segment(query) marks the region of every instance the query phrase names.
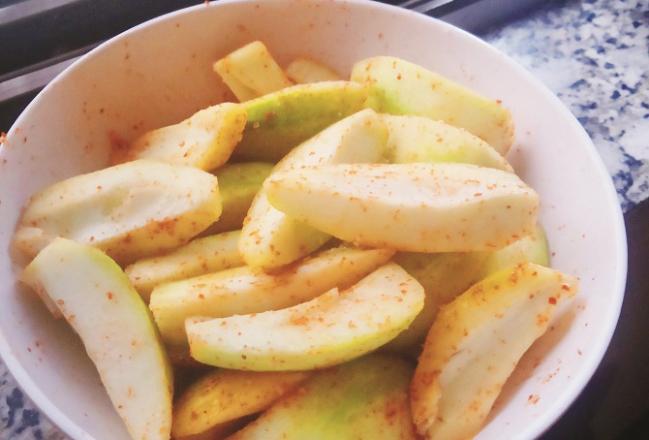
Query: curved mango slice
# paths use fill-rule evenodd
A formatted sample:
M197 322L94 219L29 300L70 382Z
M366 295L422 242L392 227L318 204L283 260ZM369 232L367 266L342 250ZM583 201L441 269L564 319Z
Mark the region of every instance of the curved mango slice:
M339 81L327 81L309 84L302 84L286 88L243 103L248 116L243 138L233 153L234 157L241 160L277 162L295 147L341 119L363 109L368 96L369 87L355 82Z
M560 304L574 296L578 282L573 278L551 269L531 263L524 263L498 272L476 284L449 304L442 307L427 337L411 386L411 402L413 417L419 433L429 439L457 440L470 438L478 433L503 385L525 352L547 329Z
M363 246L386 248L415 252L459 252L496 250L534 231L539 200L537 194L512 173L465 164L413 164L372 164L332 165L283 171L270 176L266 183L269 200L278 209L290 216L337 238Z
M259 371L295 371L322 368L342 363L372 351L392 339L409 325L423 307L424 295L422 286L396 264L390 263L374 271L349 289L340 292L334 289L310 301L285 309L249 315L239 315L220 319L191 318L185 323L192 357L200 362L225 368Z
M283 266L311 253L329 240L330 236L288 216L274 208L268 201L265 188L262 188L253 201L243 226L240 244L240 250L244 259L249 266L262 268L268 270ZM305 166L334 163L379 162L384 158L387 135L387 130L378 115L369 108L348 117L334 124L294 149L276 166L271 175L282 171L301 168Z
M263 411L274 403L278 399L292 390L309 377L309 373L297 372L249 372L229 370L216 370L205 375L187 388L174 404L172 434L175 439L204 433L208 431L215 431L222 430L243 417Z
M238 249L238 242L241 231L232 231L224 233L195 239L189 243L167 254L138 261L126 267L125 271L133 285L147 302L153 289L158 285L244 265Z
M395 252L387 250L364 250L342 247L324 251L293 266L272 274L257 271L246 266L227 270L172 283L164 284L155 288L151 294L150 307L163 338L168 344L176 346L186 346L185 320L193 316L216 317L225 317L237 314L257 313L289 307L311 299L335 287L345 288L350 286L378 267L386 263Z
M195 168L168 164L149 160L138 160L73 177L54 184L32 197L23 214L14 239L15 246L29 256L33 256L56 237L64 237L99 248L122 264L178 247L205 229L219 218L221 211L221 203L217 180L213 175Z
M371 355L343 365L317 373L297 390L282 398L256 420L227 440L263 440L272 439L295 440L355 440L359 439L384 440L415 440L417 437L412 423L407 393L407 385L412 372L411 366L401 359L384 355Z
M141 136L120 156L113 158L114 163L124 162L140 159L151 159L179 165L191 166L204 170L212 170L226 163L238 143L242 138L247 116L245 109L237 104L225 103L200 110L189 118L179 123L147 132Z
M352 69L351 80L372 86L371 102L376 111L398 115L416 115L423 116L465 129L492 145L500 154L505 155L512 145L514 134L514 126L510 112L497 101L482 96L471 90L440 75L417 65L398 58L386 56L378 56L357 62Z

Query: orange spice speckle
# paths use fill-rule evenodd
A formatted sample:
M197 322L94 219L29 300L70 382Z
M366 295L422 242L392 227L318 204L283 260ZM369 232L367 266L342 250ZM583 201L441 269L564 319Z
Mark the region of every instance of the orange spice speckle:
M540 398L537 394L530 394L528 397L528 403L533 404L539 403L538 402Z

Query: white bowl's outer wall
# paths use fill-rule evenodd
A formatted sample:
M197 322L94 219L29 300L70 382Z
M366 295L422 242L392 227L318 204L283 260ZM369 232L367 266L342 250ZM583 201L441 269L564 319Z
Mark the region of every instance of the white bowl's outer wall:
M80 342L63 321L55 322L34 296L25 294L17 284L17 269L9 259L9 243L22 206L31 194L54 181L105 165L111 142L127 141L147 129L176 121L207 105L221 101L228 94L211 69L211 63L226 52L255 39L264 40L282 64L296 56L307 55L323 61L346 75L356 60L381 53L398 56L431 68L498 100L512 111L516 125L516 145L508 157L522 177L539 192L542 200L541 221L546 228L554 256L552 266L581 278L580 298L549 334L532 347L501 399L479 439L533 438L548 428L573 401L596 369L613 333L622 302L626 272L626 241L622 217L611 181L587 135L561 102L523 69L491 47L468 34L442 22L390 6L362 1L332 2L278 0L273 2L227 1L182 10L145 23L100 46L63 73L34 100L11 129L0 158L0 354L23 388L48 417L75 439L113 440L127 437L125 429L115 413Z

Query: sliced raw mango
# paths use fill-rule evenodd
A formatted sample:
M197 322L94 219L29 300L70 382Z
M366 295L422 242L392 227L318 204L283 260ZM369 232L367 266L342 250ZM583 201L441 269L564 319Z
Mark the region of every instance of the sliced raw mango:
M48 187L32 197L23 214L14 239L15 246L31 257L56 237L64 237L99 248L121 263L126 263L178 247L205 229L219 218L221 211L221 204L216 177L199 169L148 160L137 160L64 180Z
M433 163L446 162L466 163L509 171L513 171L507 160L486 142L464 129L455 127L440 121L435 121L428 118L417 116L405 116L383 115L381 116L389 131L388 149L389 161L395 163L429 162Z
M267 196L275 208L296 219L337 238L363 246L381 247L414 252L458 252L494 250L509 244L533 232L539 203L537 194L513 173L466 164L371 164L329 165L291 170L274 173L266 182Z
M204 170L212 170L227 162L235 147L242 137L246 122L247 114L244 108L238 104L226 103L207 108L196 113L189 118L177 124L150 131L138 138L124 153L121 157L114 158L114 162L125 162L138 159L147 159L158 160L174 164L191 166Z
M240 250L244 259L249 266L262 268L267 270L283 266L311 253L329 240L330 236L290 217L272 207L267 198L264 188L255 197L245 220L240 241ZM272 174L286 170L315 165L334 163L380 162L384 159L387 136L387 131L379 116L373 110L365 109L334 124L292 150L275 168Z
M199 238L167 254L138 261L127 267L125 271L133 285L147 302L153 288L161 284L193 277L209 273L240 266L244 264L238 249L238 242L241 231L232 231L216 235Z
M420 347L434 321L440 306L451 301L481 279L507 267L521 263L530 262L545 266L549 265L547 242L542 228L538 225L533 234L525 237L499 250L491 252L449 253L426 254L422 253L399 253L393 259L424 286L426 295L424 308L407 330L385 346L386 349L412 354L418 354Z
M460 440L472 437L478 433L502 387L520 359L534 341L546 331L560 304L575 295L577 283L575 279L548 268L530 263L524 263L498 272L478 283L447 305L442 307L427 337L411 386L411 405L418 432L428 439Z
M182 438L220 429L243 417L260 412L272 405L276 400L292 390L309 377L309 373L299 372L248 372L228 370L217 370L206 374L183 392L174 405L172 432L174 438Z
M97 368L102 382L113 404L126 426L133 439L167 440L170 434L172 415L172 374L167 358L148 310L146 306L118 265L100 250L68 240L59 238L43 249L25 270L22 279L31 286L49 297L80 337L89 356Z
M424 292L420 284L396 264L390 263L379 268L345 291L334 289L309 301L284 309L255 314L241 315L215 319L191 318L185 321L191 356L200 362L225 368L259 371L292 371L322 368L342 363L363 355L383 345L407 328L423 306Z
M248 426L229 438L229 440L265 440L272 439L295 440L355 440L359 439L384 440L413 440L417 438L411 419L407 388L412 372L410 364L398 358L381 355L370 355L350 363L319 372L296 391L284 397Z
M255 41L236 50L214 63L213 68L241 102L246 101L270 93L292 85L291 83L264 44L260 41Z
M243 139L232 154L235 158L245 160L276 162L285 156L290 150L318 133L330 125L364 108L368 93L369 87L355 82L339 81L318 82L320 83L296 85L244 103L248 117Z
M543 228L537 224L532 234L528 235L497 251L489 253L487 258L484 263L482 270L481 277L485 277L510 266L525 262L529 262L544 266L550 266L550 259L547 239Z
M425 116L434 120L440 120L454 126L464 128L493 146L498 152L504 155L509 149L513 141L514 127L510 112L497 101L486 98L442 76L417 65L395 57L379 56L360 61L354 65L351 76L352 81L372 85L372 100L374 108L381 112L399 115L414 115Z
M208 228L205 232L210 234L241 229L245 217L255 196L260 189L264 180L269 176L273 168L272 164L257 162L237 163L224 166L215 172L219 183L219 189L222 201L223 211L219 220Z
M337 73L328 67L322 64L307 58L297 58L288 65L285 71L289 79L298 84L311 83L325 81L336 81L341 79Z
M269 274L246 267L232 269L173 283L161 285L154 289L151 295L150 306L163 338L169 345L186 346L185 320L191 316L225 317L237 314L248 314L280 309L292 306L311 299L335 287L345 288L350 286L378 267L386 263L393 256L393 251L385 250L363 250L343 247L324 251L284 270Z

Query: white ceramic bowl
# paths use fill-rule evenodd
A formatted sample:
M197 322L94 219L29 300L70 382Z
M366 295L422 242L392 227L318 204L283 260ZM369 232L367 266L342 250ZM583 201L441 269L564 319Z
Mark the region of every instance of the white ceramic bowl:
M113 141L130 139L147 129L169 124L223 98L225 89L210 68L213 60L256 38L264 41L282 64L299 55L310 55L347 74L355 60L379 54L395 55L426 66L504 103L513 113L516 126L516 143L508 157L520 175L542 195L541 221L547 229L555 268L581 277L579 299L526 355L478 438L534 438L551 425L579 394L601 360L616 324L623 296L626 271L626 244L623 220L611 181L588 136L561 102L519 65L478 39L448 24L394 7L364 1L290 1L256 2L243 0L196 6L149 21L103 44L70 67L39 94L13 126L0 155L0 353L21 386L50 419L74 439L127 439L126 432L110 403L81 344L65 323L53 320L35 297L22 291L16 281L17 269L8 257L9 242L22 207L30 195L49 183L104 166Z

